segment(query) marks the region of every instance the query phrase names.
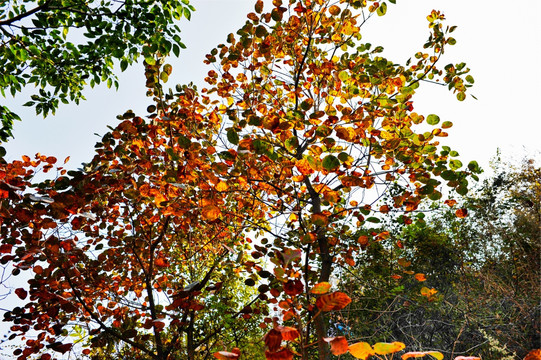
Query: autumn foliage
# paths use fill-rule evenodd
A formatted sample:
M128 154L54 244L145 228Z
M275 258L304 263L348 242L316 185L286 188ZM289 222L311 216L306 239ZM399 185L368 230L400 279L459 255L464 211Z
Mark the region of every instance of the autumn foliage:
M215 66L205 79L209 86L200 92L191 86L178 86L175 92L162 89L171 69L160 57L146 63L147 88L154 102L146 119L129 112L120 117L120 123L96 145L96 156L80 172L56 168L57 177L34 185L31 178L37 167L52 169L56 159L40 156L2 165L1 208L2 264L13 263L14 273L31 272L29 287L15 292L26 304L7 313L5 319L13 323L13 337L34 333L36 338L14 353L21 360L39 354L46 360L56 353L79 352L93 358L173 359L214 357L220 359L241 358L249 335L264 331L259 351L266 359L323 358L349 353L359 359L401 352L406 345L398 342L371 344L328 334L328 314L345 310L352 299L335 284L333 276L356 265L356 254L391 235L378 224L383 214L401 212L405 222L424 200L441 200L443 185L465 195L469 177L480 171L474 161L466 167L438 142L452 124L433 114L426 116L414 112L412 97L425 79L447 85L462 101L472 79L463 63L438 67L445 48L455 42L449 35L455 27L443 26L444 15L435 10L427 17L430 35L423 50L403 66L381 57L381 49L361 42L361 27L369 17L386 15L387 3L346 0L337 3L321 0L284 3L274 0L269 10L258 0L244 27L207 55L206 62ZM403 359L427 356L440 359L444 356L435 351L404 353ZM83 334L77 343L64 335L76 330ZM457 217L466 217L466 210L457 210ZM417 281L426 281L424 274L415 274Z

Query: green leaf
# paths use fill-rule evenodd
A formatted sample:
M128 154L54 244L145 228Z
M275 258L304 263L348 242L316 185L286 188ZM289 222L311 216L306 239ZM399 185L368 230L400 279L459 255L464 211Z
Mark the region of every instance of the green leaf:
M182 135L180 135L178 139L178 143L181 148L188 149L191 145L191 140L188 138Z
M126 59L122 59L121 64L120 62L120 67L122 72L126 70L128 66L128 61Z
M234 129L229 129L227 132L227 138L229 142L235 145L238 145L239 141L239 137L237 133Z
M297 137L290 137L292 138L288 138L285 142L285 146L288 151L292 152L296 150L299 144L298 141Z
M434 114L429 114L427 118L427 123L430 125L437 125L440 121L440 117Z
M377 14L378 16L382 16L386 14L387 8L387 6L385 2L384 2L378 7L377 12Z
M340 162L338 158L337 158L333 155L327 155L323 160L322 167L323 165L323 168L329 171L335 170L336 169L340 166Z
M467 75L466 78L465 78L468 83L473 84L475 82L473 77L471 75Z
M345 71L341 71L338 76L341 81L345 81L350 78L349 73Z
M374 217L370 217L366 218L367 223L368 222L375 223L379 223L382 221L378 218Z
M463 196L465 196L467 194L468 190L469 189L465 186L458 186L456 189L457 193Z
M156 60L155 58L151 56L147 56L146 58L145 56L145 60L148 65L152 66L156 64Z
M449 161L449 165L452 170L456 170L463 166L462 161L455 159Z
M165 72L161 72L160 74L160 78L165 84L168 80L168 76L169 77L167 73Z
M465 100L466 96L464 92L459 92L456 96L459 101L461 101Z

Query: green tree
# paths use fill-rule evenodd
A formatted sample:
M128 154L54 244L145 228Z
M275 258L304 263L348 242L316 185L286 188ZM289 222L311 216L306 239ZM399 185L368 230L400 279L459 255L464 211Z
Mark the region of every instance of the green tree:
M379 341L397 340L423 348L437 349L448 356L466 354L473 348L484 359L522 359L531 349L540 348L540 259L541 255L540 236L541 171L533 160L526 159L517 165L496 161L493 176L475 186L472 193L456 202L452 200L425 215L420 212L409 226L402 215L390 223L391 235L387 241L369 245L356 259L360 267L342 275L342 279L347 283L346 291L352 295L353 303L348 317L340 320L348 326L351 335ZM456 213L463 214L466 209L468 217L458 218ZM419 281L414 278L416 274L424 274Z
M184 46L179 36L180 28L173 22L183 17L189 18L194 9L187 0L164 0L149 2L135 0L105 1L60 0L18 1L0 0L0 91L4 97L8 94L14 96L29 84L39 88L25 105L35 107L37 114L54 114L60 103L78 102L83 98L83 87L106 82L108 87L119 86L114 71L115 63L123 71L142 55L151 62L153 53L166 55L172 52L177 55ZM0 105L0 117L2 121L0 132L0 141L6 141L12 134L13 120L20 120L19 116L6 106Z

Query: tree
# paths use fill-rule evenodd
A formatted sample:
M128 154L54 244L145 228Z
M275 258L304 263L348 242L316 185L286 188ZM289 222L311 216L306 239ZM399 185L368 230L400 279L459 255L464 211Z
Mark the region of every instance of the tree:
M19 288L14 291L22 300L31 300L5 314L5 320L13 322L13 337L35 331L36 338L26 342L26 348L14 351L19 360L34 354L42 354L41 359L50 359L49 351L61 352L78 351L95 359L122 358L129 355L130 359L158 359L205 358L218 340L244 347L246 335L259 330L243 323L243 318L259 317L258 292L242 290L243 280L236 270L235 260L247 243L240 218L227 215L238 202L238 194L228 192L216 175L226 164L214 162L213 149L209 141L219 125L212 114L203 116L204 109L197 101L194 90L186 88L176 97L177 121L160 119L151 124L127 112L122 122L96 145L96 155L83 172L60 169L56 178L37 185L34 194L18 195L29 187L34 167L52 168L56 158L39 156L34 161L26 157L3 168L8 177L4 178L1 228L3 264L12 260L15 264L14 274L30 269L35 276L29 281L30 289ZM74 342L67 335L73 332L81 337ZM152 78L152 65L146 72Z
M346 337L328 337L329 312L342 310L352 300L330 284L342 269L355 267L355 256L369 245L388 239L390 233L378 224L381 216L392 212L416 212L423 199L439 200L442 181L460 193L467 193L468 179L480 170L474 161L465 169L452 150L439 147L438 138L447 136L445 129L453 125L433 114L425 116L413 112L412 96L424 80L446 84L462 101L472 80L464 63L437 68L445 48L456 41L448 35L455 27L443 27L444 14L434 11L427 17L431 33L423 51L402 66L379 56L383 48L361 43L360 28L370 17L386 15L387 4L348 0L337 4L322 0L284 3L274 0L271 12L263 12L264 3L258 0L244 27L207 56L207 63L216 65L206 79L210 86L199 93L192 87L180 87L167 93L159 82L171 73L171 65L161 65L160 59L147 59L147 85L155 101L147 121L128 112L121 123L97 145L98 154L84 173L70 173L36 186L37 194L23 194L25 170L19 170L6 188L5 220L21 212L16 223L4 221L1 230L5 246L3 261L14 261L19 269L37 268L42 260L48 263L31 282L31 304L8 315L19 335L27 332L31 323L37 322L45 335L22 351L24 357L48 341L55 350L69 350L60 330L70 328L74 319L85 324L93 338L114 338L135 354L163 360L185 355L194 359L192 319L204 321L218 302L204 300L214 288L206 286L217 272L233 275L233 260L223 248L238 254L236 271L245 274L247 286L258 285L261 310L255 302L238 309L224 302L233 314L266 314L259 326L265 330L266 359L292 359L295 352L303 358L326 359L348 351L358 358L401 351L404 344L348 344ZM202 261L181 252L202 242L210 246ZM137 322L125 322L134 293L141 302ZM29 159L5 166L5 174L35 165ZM186 269L200 276L176 280L168 269ZM238 350L214 352L216 358L238 358ZM247 254L248 237L257 236L251 254ZM54 300L59 312L43 316ZM416 131L421 123L434 127L430 132ZM203 340L220 332L224 326L199 337ZM97 340L90 344L96 350L108 343ZM166 294L172 298L169 304L160 308Z
M423 198L440 199L440 177L460 193L467 193L467 177L479 169L474 161L465 170L450 149L438 149L438 137L446 136L445 129L453 124L445 121L438 129L439 117L433 114L426 117L413 112L412 96L424 80L443 81L463 101L468 86L473 80L464 64L448 65L442 71L437 67L446 46L456 41L448 35L455 27L443 27L444 15L434 10L427 18L432 32L424 47L432 53L417 52L415 62L401 66L380 56L381 48L361 43L360 26L375 14L384 16L388 4L346 0L339 5L326 1L306 1L285 3L275 0L271 12L263 12L263 3L258 1L245 26L228 37L228 45L221 45L207 56L208 62L216 65L218 71L210 71L207 80L212 87L206 92L224 98L223 113L227 118L222 156L236 162L227 181L255 199L273 224L253 223L253 229L268 232L272 238L257 255L268 255L276 266L273 287L284 315L300 332L301 344L297 351L308 359L308 344L317 341L319 359L329 359L330 349L324 339L327 335L327 319L312 303L317 296L308 291L317 284L330 282L338 267L354 266L353 255L369 243L381 241L390 235L384 229L369 225L379 220L372 215L394 211L415 212ZM416 133L414 127L424 121L435 128L431 132ZM386 204L378 201L393 183L394 196ZM301 252L290 261L283 260L287 250ZM272 347L266 357L278 356Z
M426 216L418 216L409 226L398 218L389 227L391 234L389 241L371 245L356 259L360 265L343 276L348 294L352 296L352 304L343 322L348 325L349 335L379 341L390 338L423 348L437 349L444 354L457 355L468 353L468 349L475 348L477 354L487 359L522 359L532 349L541 348L539 332L540 268L539 223L540 171L533 160L525 159L519 164L495 161L494 175L475 186L473 193L435 208ZM455 214L457 208L467 209L468 217L459 220ZM416 273L425 275L420 283L413 278ZM402 247L396 245L399 240Z
M167 0L151 3L140 1L70 1L48 0L15 2L2 0L0 4L0 68L4 69L0 82L0 91L5 98L7 92L14 96L29 84L40 88L25 105L35 107L37 113L46 116L50 112L54 114L60 103L79 102L83 97L83 89L88 83L91 87L105 81L108 87L118 86L113 66L120 64L122 72L142 55L150 60L152 54L157 52L166 55L172 52L178 56L180 49L184 47L179 36L180 28L173 22L183 17L189 18L193 8L187 0ZM1 125L0 140L5 142L12 134L12 122L21 118L5 106L0 106Z

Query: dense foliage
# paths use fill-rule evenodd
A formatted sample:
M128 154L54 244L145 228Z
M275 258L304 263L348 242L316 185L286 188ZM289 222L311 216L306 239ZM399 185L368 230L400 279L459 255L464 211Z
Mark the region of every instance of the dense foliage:
M361 266L342 275L342 280L348 283L348 293L352 295L353 303L347 318L341 320L354 336L367 337L375 341L390 338L412 344L419 348L434 348L449 356L467 353L472 349L484 359L521 359L532 349L540 349L540 262L541 249L539 241L540 236L541 170L533 160L525 160L519 165L496 161L495 174L475 187L471 195L459 200L460 205L469 212L467 218L459 219L455 216L455 210L459 205L453 201L432 210L426 215L419 213L412 224L406 226L401 218L392 220L388 227L392 229L390 240L370 247L359 258ZM414 274L426 274L426 280L419 282L414 279Z
M418 351L403 353L402 358L432 357L441 360L445 351L453 355L474 350L460 346L445 347L470 330L419 325L420 320L446 310L427 306L443 301L442 293L460 298L466 292L453 274L466 262L471 280L478 279L488 255L466 247L456 248L454 230L471 210L468 204L445 200L452 210L443 225L419 225L423 205L443 199L444 187L463 196L480 170L474 161L465 166L457 159L458 153L438 143L452 124L433 114L424 116L413 111L413 95L425 80L446 85L461 101L473 80L464 63L439 66L446 47L455 43L441 13L433 10L427 17L430 34L423 50L402 66L381 56L382 48L361 42L361 26L368 20L387 12L387 3L346 0L338 2L304 0L287 4L274 0L268 12L260 0L243 27L207 55L206 62L214 66L206 78L208 89L180 86L166 92L163 85L173 68L163 62L163 50L151 47L144 51L148 94L154 100L145 119L127 111L96 146L96 154L83 170L67 171L56 165L57 159L41 155L1 165L0 250L2 264L13 264L13 274L30 273L29 288L19 287L14 292L26 303L7 312L4 319L13 323L11 337L28 339L14 354L20 360L35 357L46 360L59 353L98 359L205 359L209 358L326 359L342 354L361 359L398 353L407 345ZM37 169L56 172L54 179L36 183L32 179ZM381 317L369 318L364 309L381 312ZM450 318L455 319L460 304L449 309ZM412 298L398 307L397 296ZM524 282L533 285L537 278L530 276ZM418 225L401 229L395 224ZM456 359L479 359L460 355ZM422 286L428 280L435 288ZM378 328L367 326L362 317ZM401 315L389 316L387 309Z
M178 55L183 45L179 36L180 28L173 22L183 17L190 18L193 8L187 0L164 0L149 2L128 0L122 1L41 0L37 1L16 1L0 0L0 11L0 92L5 97L7 92L14 96L27 85L33 85L39 89L25 105L35 107L36 113L46 115L50 112L54 113L60 103L77 102L84 99L82 90L88 83L91 87L105 81L109 87L118 85L114 71L115 64L124 70L141 56L151 59L151 55L157 52L166 55L172 52ZM21 118L5 106L0 106L0 117L2 121L0 140L5 141L12 135L12 122Z

